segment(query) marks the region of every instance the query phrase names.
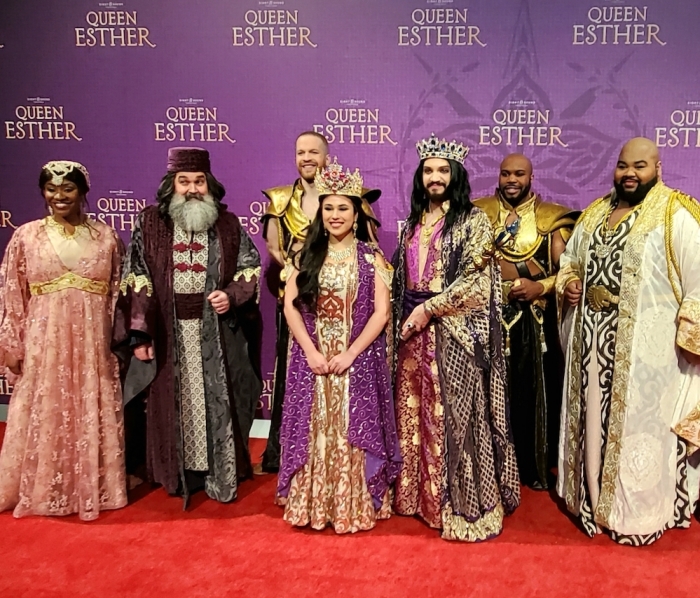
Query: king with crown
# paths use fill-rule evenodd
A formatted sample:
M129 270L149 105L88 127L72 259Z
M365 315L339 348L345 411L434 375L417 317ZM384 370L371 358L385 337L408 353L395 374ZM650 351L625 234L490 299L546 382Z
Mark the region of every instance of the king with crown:
M393 308L394 338L393 365L396 418L403 465L395 486L394 511L403 515L417 515L431 527L440 529L444 539L476 542L499 535L504 517L519 505L520 489L515 452L510 429L503 341L500 323L501 297L501 274L495 255L492 227L486 214L471 204L468 176L463 164L469 149L460 143L440 140L434 135L417 143L420 162L414 176L410 212L404 226L394 261Z

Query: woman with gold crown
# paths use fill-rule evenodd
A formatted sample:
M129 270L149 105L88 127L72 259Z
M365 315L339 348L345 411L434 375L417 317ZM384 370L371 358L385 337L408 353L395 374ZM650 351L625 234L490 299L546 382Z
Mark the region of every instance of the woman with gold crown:
M110 351L113 306L117 296L123 245L113 228L88 218L84 211L90 184L88 171L78 162L56 161L44 165L38 182L51 215L19 226L10 240L0 270L0 363L14 382L5 436L0 455L0 510L14 509L14 516L78 514L83 521L97 518L100 510L119 508L127 504L124 464L123 427L117 361Z
M358 170L351 174L335 162L317 174L315 183L320 195L319 209L303 247L290 266L285 296L285 315L294 338L290 350L281 431L281 462L278 483L279 501L286 505L284 519L293 525L322 529L331 524L338 534L374 528L377 519L390 517L389 489L398 474L400 461L386 352L385 329L390 317L391 273L380 251L368 243L366 217L361 207L362 179Z

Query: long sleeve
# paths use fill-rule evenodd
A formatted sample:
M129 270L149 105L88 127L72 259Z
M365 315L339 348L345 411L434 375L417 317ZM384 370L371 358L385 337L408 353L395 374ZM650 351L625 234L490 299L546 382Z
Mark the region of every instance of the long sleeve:
M259 252L245 229L241 228L241 238L235 274L232 281L224 290L228 295L230 299L232 307L239 307L254 298L256 302L259 300L259 283L261 272L261 260Z
M560 257L560 267L556 277L555 285L558 301L560 303L561 298L566 287L571 281L577 279L582 280L581 270L581 266L578 261L579 249L583 227L580 222L574 229L574 231L566 246L565 250Z
M675 217L676 222L673 243L679 269L681 293L682 298L678 315L678 328L676 341L679 346L695 354L700 355L700 222L693 217L687 210L681 208Z
M155 304L153 296L153 285L151 276L145 259L142 227L143 223L143 213L138 218L133 231L131 240L125 254L122 270L120 288L115 317L114 345L130 345L135 338L148 340L153 338L154 330L154 314Z
M111 300L110 307L110 319L113 315L119 295L121 283L121 276L122 264L125 253L125 246L121 239L115 231L111 231L115 239L115 245L113 249L112 258L111 278L110 287L110 296Z
M24 337L27 309L30 294L26 273L26 266L21 229L18 229L13 235L7 247L4 258L0 267L0 363L4 365L6 355L8 354L19 360L23 360L25 354Z
M479 211L472 218L470 235L463 248L462 271L455 281L444 291L426 302L425 307L431 315L437 318L475 312L475 311L488 313L491 290L491 269L496 267L494 259L493 229L485 213Z

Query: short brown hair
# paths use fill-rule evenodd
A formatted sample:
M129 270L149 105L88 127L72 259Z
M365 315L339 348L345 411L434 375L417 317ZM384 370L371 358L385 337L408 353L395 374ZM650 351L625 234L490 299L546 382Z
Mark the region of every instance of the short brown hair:
M327 152L329 151L329 146L327 138L321 134L312 130L308 130L310 131L305 131L301 133L297 136L295 140L295 144L301 137L306 136L311 136L321 140L324 147Z

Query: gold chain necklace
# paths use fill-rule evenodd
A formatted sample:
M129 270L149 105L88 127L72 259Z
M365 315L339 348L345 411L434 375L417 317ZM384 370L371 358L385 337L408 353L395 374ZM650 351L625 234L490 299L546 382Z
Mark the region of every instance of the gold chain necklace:
M347 247L341 250L334 250L329 245L328 252L328 257L332 260L336 262L340 262L345 260L350 257L355 249L356 243L357 242L353 242Z
M424 213L421 220L421 224L420 243L425 247L429 247L430 243L434 230L437 225L445 216L444 210L429 226L425 224L427 217L427 213Z
M597 258L604 259L608 257L612 251L612 249L609 244L624 221L628 219L633 214L640 209L643 204L641 201L628 212L622 216L615 226L610 227L609 222L613 212L617 208L617 203L611 205L607 211L601 224L600 232L601 238L601 243L596 244L594 251Z

